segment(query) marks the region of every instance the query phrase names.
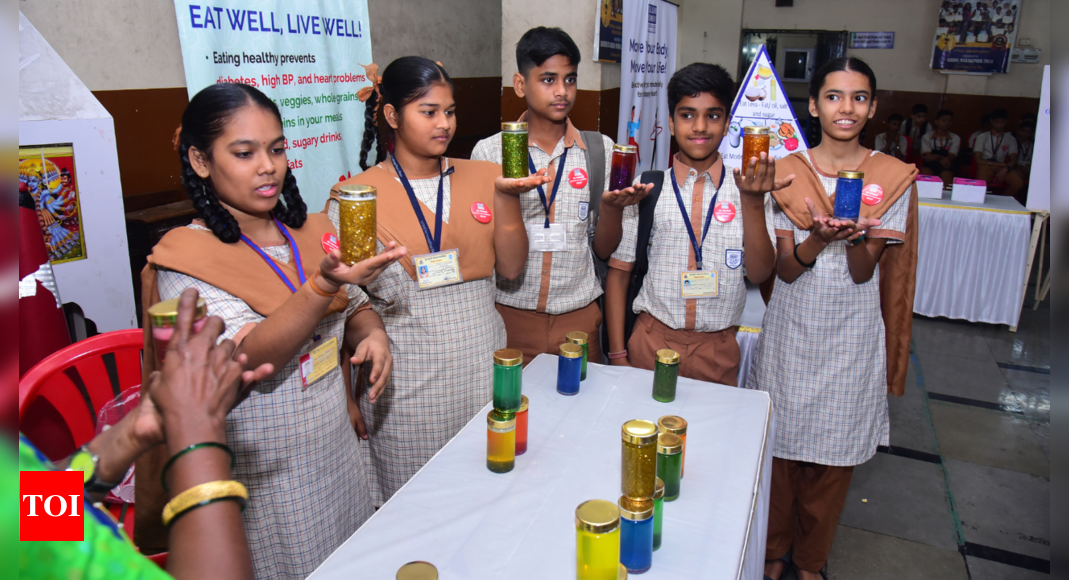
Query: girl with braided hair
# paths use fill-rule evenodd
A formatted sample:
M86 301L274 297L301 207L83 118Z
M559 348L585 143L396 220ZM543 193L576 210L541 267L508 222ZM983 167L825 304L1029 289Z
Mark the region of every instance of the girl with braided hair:
M190 226L169 231L154 249L143 276L145 310L160 299L177 298L184 288L195 287L206 302L208 314L221 317L227 325L222 337L234 340L252 368L268 362L279 372L251 388L227 417L226 442L235 454L234 476L248 488L251 499L243 516L257 577L305 578L366 520L373 511L361 453L347 408L348 388L338 357L343 346L354 352L352 364L369 363L370 401L376 401L391 374L392 358L382 322L357 286L371 283L405 251L389 243L379 255L351 267L341 262L339 250L325 251L322 237L337 231L323 214L308 215L294 176L288 169L281 118L276 105L257 89L241 84L218 84L204 89L192 98L182 118L178 144L183 182L200 217ZM155 455L138 462L135 541L144 551L165 546L166 531L160 528L160 508L167 498L160 486L161 467L168 458ZM145 373L151 373L156 358L152 352L151 325L146 318Z
M504 179L499 164L444 157L456 129L453 85L443 66L425 58L410 56L392 61L378 82L377 67L368 64L368 78L378 85L366 101L368 118L360 158L364 172L334 187L326 211L336 226L340 217L336 188L350 183L377 187L377 237L380 250L395 242L411 251L365 288L372 305L385 322L395 359L390 383L377 404L369 392L361 395L360 403L370 450L372 495L377 506L385 502L492 399L492 352L506 347L505 325L495 307L495 275L513 280L522 274L528 251L528 240L520 209L519 194L549 181L544 169L525 179ZM453 256L459 265L449 285L428 283L438 268L423 269L429 256ZM374 165L369 167L367 158L373 141L377 142Z

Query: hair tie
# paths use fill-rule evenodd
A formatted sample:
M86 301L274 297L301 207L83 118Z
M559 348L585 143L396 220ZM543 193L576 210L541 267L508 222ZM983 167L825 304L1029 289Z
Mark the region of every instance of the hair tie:
M172 141L174 151L179 151L180 145L180 139L182 128L181 123L176 129L173 136Z
M377 97L375 109L373 112L373 122L377 124L378 113L383 105L383 101L380 89L382 80L379 74L379 68L377 64L372 63L367 65L362 65L365 69L365 78L372 83L371 86L363 87L357 91L357 98L362 102L366 102L370 97L373 92Z

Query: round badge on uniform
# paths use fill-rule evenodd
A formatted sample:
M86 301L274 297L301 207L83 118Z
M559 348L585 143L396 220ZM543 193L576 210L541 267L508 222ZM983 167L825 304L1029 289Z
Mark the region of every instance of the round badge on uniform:
M733 203L729 202L722 202L717 204L714 210L714 216L720 223L727 223L734 219L736 213L736 209Z
M883 200L884 192L881 186L877 184L869 184L864 187L862 191L862 201L867 205L873 206L878 204Z
M340 246L337 236L328 232L323 234L321 242L324 250L328 254L334 250L338 249Z
M492 218L492 213L483 202L474 202L471 206L471 212L475 219L481 223L485 224L490 222Z
M582 189L588 184L588 176L585 170L581 168L576 168L569 172L568 181L571 186L576 189Z

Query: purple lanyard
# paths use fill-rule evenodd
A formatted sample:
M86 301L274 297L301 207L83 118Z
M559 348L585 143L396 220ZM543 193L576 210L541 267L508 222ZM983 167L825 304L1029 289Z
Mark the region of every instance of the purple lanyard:
M297 289L288 278L279 266L268 254L245 235L241 233L241 239L257 253L275 272L292 293L296 293ZM307 280L303 270L303 266L300 253L295 241L284 225L275 218L273 218L277 226L286 238L289 244L296 263L297 272L301 285L305 284Z

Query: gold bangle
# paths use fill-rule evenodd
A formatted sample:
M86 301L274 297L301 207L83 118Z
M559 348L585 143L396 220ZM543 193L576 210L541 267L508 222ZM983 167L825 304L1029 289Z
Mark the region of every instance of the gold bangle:
M244 503L248 498L248 492L244 485L234 480L218 480L197 485L179 494L166 504L162 513L162 519L164 526L169 526L173 520L191 510L223 499L237 499L244 508Z
M322 275L320 270L317 270L312 276L308 278L308 282L311 289L317 294L323 297L333 298L336 293L330 293L326 291L321 288L315 283L314 279L317 274Z

